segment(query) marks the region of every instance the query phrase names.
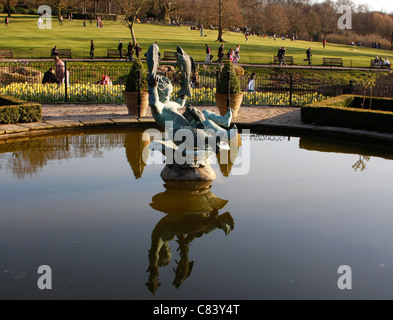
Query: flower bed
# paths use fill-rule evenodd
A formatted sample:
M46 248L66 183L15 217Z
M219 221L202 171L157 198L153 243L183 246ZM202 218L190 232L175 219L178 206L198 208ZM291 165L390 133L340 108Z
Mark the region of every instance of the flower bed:
M117 85L107 86L92 84L72 84L67 87L67 101L71 103L99 103L124 104L124 98L122 93L125 88L125 85ZM44 102L65 102L65 87L63 84L59 86L56 84L40 84L14 83L0 88L0 94L12 96L29 101ZM288 92L279 93L265 92L244 92L243 105L283 106L290 104L290 96ZM200 88L198 89L193 89L192 96L189 102L193 105L215 105L215 96L216 90L208 88ZM322 101L328 97L316 93L312 93L302 94L294 93L292 96L292 105L298 106Z

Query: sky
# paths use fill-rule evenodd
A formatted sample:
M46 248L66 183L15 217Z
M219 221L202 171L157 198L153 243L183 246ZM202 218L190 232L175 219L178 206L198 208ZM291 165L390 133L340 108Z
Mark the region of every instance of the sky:
M367 4L369 7L371 11L382 11L388 13L393 13L393 1L391 0L354 0L352 1L356 4ZM323 2L323 0L315 0L313 1L319 2Z
M378 11L384 11L388 13L393 12L393 1L389 0L355 0L354 2L357 4L368 4L370 8L370 9Z

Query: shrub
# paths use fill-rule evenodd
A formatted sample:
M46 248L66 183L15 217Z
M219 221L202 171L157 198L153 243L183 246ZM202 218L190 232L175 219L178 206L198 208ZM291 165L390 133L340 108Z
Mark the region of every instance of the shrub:
M237 76L232 62L228 60L224 62L224 66L218 80L217 89L217 93L222 94L227 94L228 92L228 71L230 74L230 86L229 84L230 90L229 94L236 94L241 93L241 90L239 78Z
M147 77L145 68L140 59L138 59L133 62L130 71L127 77L126 86L126 92L137 92L138 90L138 81L137 74L138 70L141 70L141 86L140 91L142 92L146 92L147 90Z
M15 123L19 123L34 122L42 120L42 114L41 105L36 103L31 103L12 97L4 96L0 96L0 123L4 124Z
M332 98L321 102L305 106L301 108L301 119L303 123L330 126L346 127L348 128L370 130L378 131L382 132L393 133L393 112L389 112L376 110L361 109L361 104L356 108L352 107L355 101L362 102L363 98L359 96L354 96L344 95L344 96ZM376 98L372 101L378 100L385 105L390 102L393 105L393 99L385 99Z

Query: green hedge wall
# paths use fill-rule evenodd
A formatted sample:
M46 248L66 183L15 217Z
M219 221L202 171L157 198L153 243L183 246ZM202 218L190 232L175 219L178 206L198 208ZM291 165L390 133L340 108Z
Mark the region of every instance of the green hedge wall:
M378 131L382 132L393 133L393 112L371 110L351 107L355 101L359 101L357 96L350 96L346 95L326 100L321 102L301 107L301 119L303 123L330 126L344 127L356 129L360 129ZM383 100L380 105L388 105L388 100L393 104L393 99L382 99L379 98L374 101ZM361 102L364 100L360 96Z
M23 100L12 97L6 96L0 96L0 124L23 123L41 121L42 117L42 112L41 105L37 103L33 103L27 102Z
M387 98L372 98L371 109L372 110L391 112L393 112L393 99ZM348 106L348 107L355 108L361 108L361 107L363 103L363 97L358 96L354 96L353 99ZM364 108L369 110L370 102L370 98L366 97L365 102Z

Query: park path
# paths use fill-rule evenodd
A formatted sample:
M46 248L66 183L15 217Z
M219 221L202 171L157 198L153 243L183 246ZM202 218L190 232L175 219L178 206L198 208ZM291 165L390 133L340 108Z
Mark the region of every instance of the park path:
M65 120L80 121L84 121L108 119L118 119L127 117L128 111L126 105L100 105L62 104L42 104L43 121L60 121ZM293 124L301 124L300 115L300 108L294 107L278 107L256 106L242 106L239 111L238 116L235 120L244 121L242 120L253 121L265 121L268 123ZM205 109L218 113L217 107L213 106L202 106L197 108L202 110ZM148 108L147 117L151 117L150 109Z

